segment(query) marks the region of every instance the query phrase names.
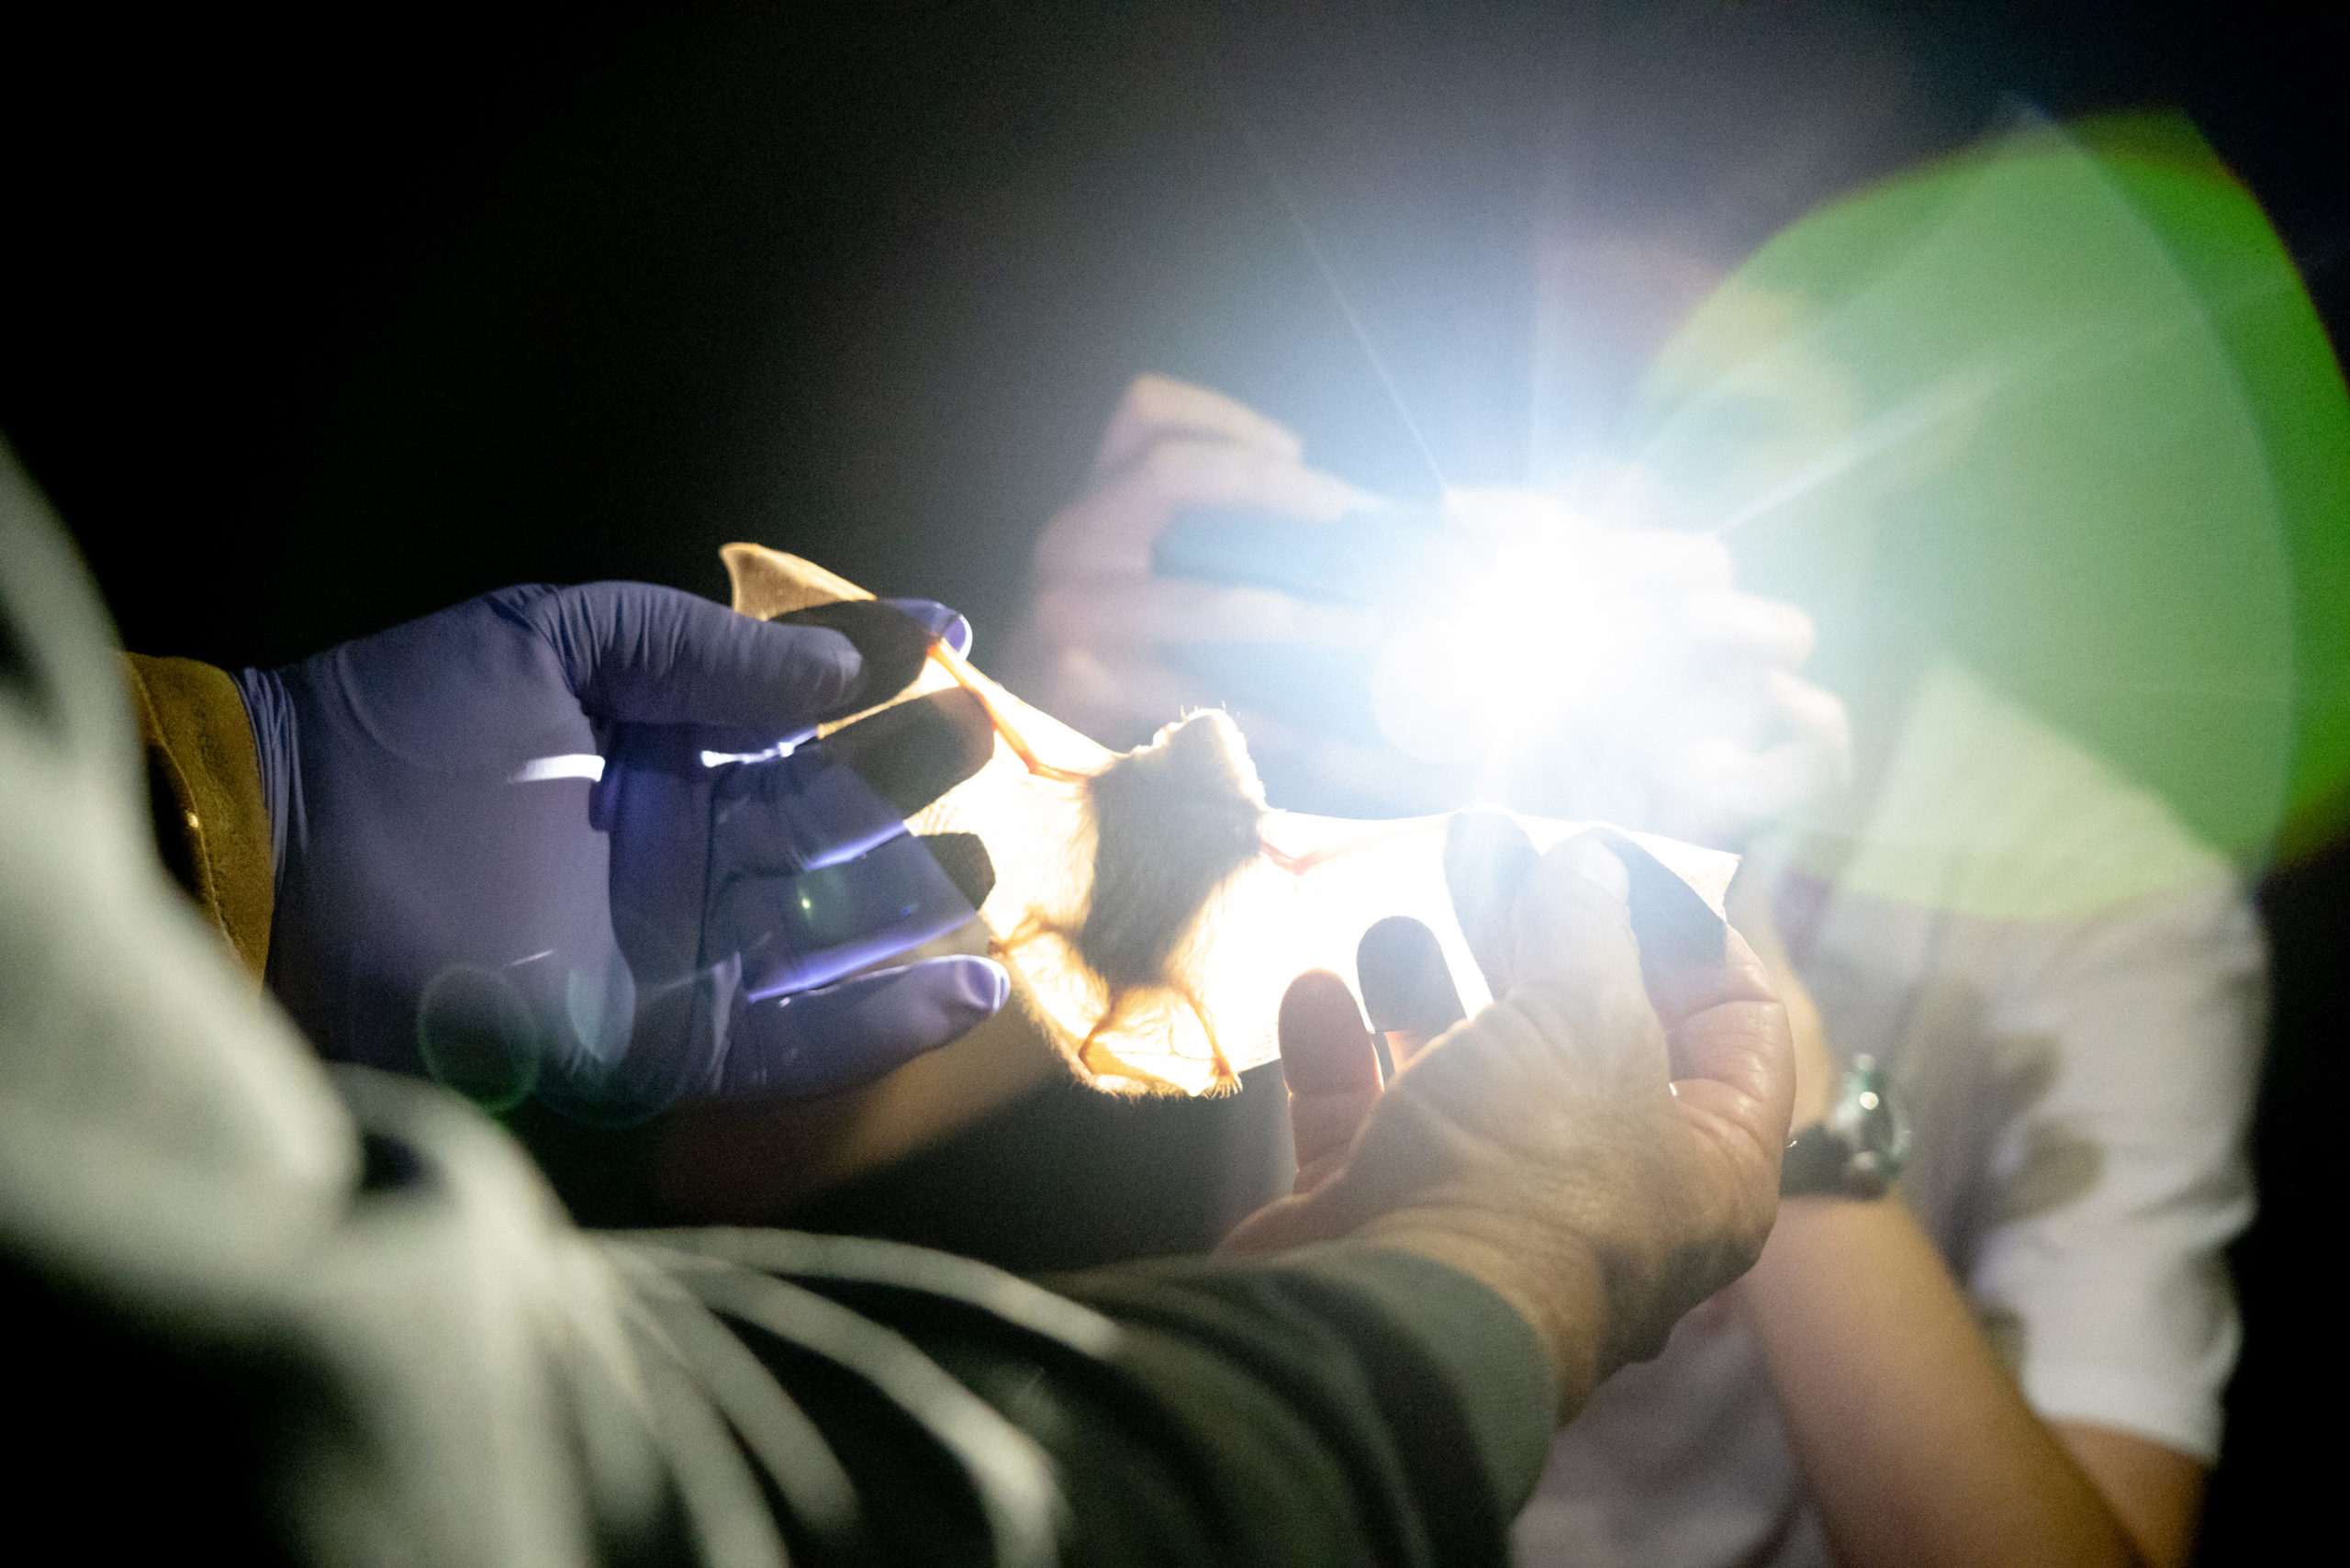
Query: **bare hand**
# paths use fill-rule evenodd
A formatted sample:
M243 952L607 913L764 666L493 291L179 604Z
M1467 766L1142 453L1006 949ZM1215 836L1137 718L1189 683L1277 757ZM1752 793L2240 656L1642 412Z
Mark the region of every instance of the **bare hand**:
M1253 1254L1348 1235L1420 1252L1479 1277L1513 1303L1540 1336L1559 1374L1562 1410L1571 1413L1619 1364L1655 1354L1682 1314L1748 1269L1771 1229L1794 1086L1788 1022L1753 954L1733 932L1718 968L1643 974L1620 864L1594 840L1574 838L1546 854L1516 897L1494 990L1502 1000L1415 1054L1381 1093L1372 1042L1341 981L1326 972L1300 976L1285 999L1280 1025L1302 1171L1301 1191L1250 1217L1225 1245Z
M1810 991L1795 969L1779 931L1774 902L1783 872L1751 854L1743 860L1728 890L1726 907L1731 924L1744 938L1762 966L1767 980L1787 1012L1794 1051L1796 1084L1792 1126L1799 1130L1825 1117L1840 1089L1840 1074L1826 1042L1824 1022Z

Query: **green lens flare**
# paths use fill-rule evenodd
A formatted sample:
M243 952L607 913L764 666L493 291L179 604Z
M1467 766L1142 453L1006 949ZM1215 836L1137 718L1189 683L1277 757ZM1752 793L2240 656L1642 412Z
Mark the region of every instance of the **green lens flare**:
M2324 843L2344 824L2350 787L2350 409L2333 354L2292 263L2255 203L2181 118L2138 116L2023 130L1819 210L1780 234L1699 308L1651 369L1631 423L1639 465L1684 525L1715 529L1731 544L1748 587L1804 605L1821 630L1813 674L1852 701L1866 780L1839 830L1891 846L1883 891L1948 901L1951 865L1930 848L1961 835L1980 845L2021 834L2086 844L2093 813L2109 818L2098 868L2075 867L2070 902L2107 902L2189 873L2199 839L2248 868ZM1935 769L2007 773L2004 826L1964 825ZM1978 864L1976 902L2007 914L2033 879Z
M536 1029L529 1004L513 982L496 969L462 964L445 969L432 979L419 1000L417 1028L420 1057L430 1076L494 1114L509 1109L528 1096L538 1081L540 1059Z

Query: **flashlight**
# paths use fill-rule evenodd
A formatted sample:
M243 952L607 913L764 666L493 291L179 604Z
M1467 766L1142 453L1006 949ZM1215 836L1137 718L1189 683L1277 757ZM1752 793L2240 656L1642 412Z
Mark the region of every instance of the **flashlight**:
M1363 610L1363 640L1349 646L1275 642L1198 644L1169 651L1229 701L1303 730L1354 743L1391 746L1423 763L1490 764L1519 737L1628 697L1653 652L1657 616L1604 532L1549 510L1522 517L1484 515L1476 528L1462 526L1463 497L1400 502L1321 524L1240 510L1197 511L1176 520L1153 544L1153 568L1159 576L1275 590L1307 602Z
M1476 535L1449 522L1439 502L1408 501L1353 513L1338 521L1318 524L1243 509L1200 510L1180 516L1153 541L1152 566L1158 576L1274 589L1310 602L1394 610L1422 599L1447 582L1459 582L1490 561L1491 552Z

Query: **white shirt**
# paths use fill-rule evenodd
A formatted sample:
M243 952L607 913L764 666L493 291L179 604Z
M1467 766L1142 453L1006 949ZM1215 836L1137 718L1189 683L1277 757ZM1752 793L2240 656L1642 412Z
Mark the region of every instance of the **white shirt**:
M1979 1321L2040 1415L2123 1429L2208 1462L2219 1449L2221 1394L2238 1348L2239 1325L2221 1249L2249 1220L2253 1200L2244 1145L2266 989L2258 930L2226 861L2194 840L2161 802L1956 667L1943 665L1922 681L1861 834L1829 846L1817 834L1784 851L1798 868L1781 879L1780 921L1791 958L1816 997L1835 1054L1875 1054L1914 1129L1903 1193L1960 1280ZM1744 1320L1718 1299L1685 1318L1662 1358L1613 1378L1563 1432L1515 1539L1520 1564L1821 1563L1829 1559Z

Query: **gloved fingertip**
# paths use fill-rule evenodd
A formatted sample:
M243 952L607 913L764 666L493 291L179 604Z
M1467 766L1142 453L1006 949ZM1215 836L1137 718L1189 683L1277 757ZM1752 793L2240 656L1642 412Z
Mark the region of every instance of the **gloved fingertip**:
M981 702L968 691L957 688L893 705L831 735L822 743L826 756L856 771L901 818L912 816L981 768L994 754L994 724Z
M933 969L937 975L941 989L959 997L977 1016L971 1021L974 1025L996 1014L1011 998L1012 983L1008 969L997 960L978 955L954 955L927 960L915 967Z
M982 838L968 831L919 835L919 841L975 912L983 905L995 886L998 875Z
M999 1013L1012 992L1009 972L994 960L975 955L952 955L867 973L830 987L750 1003L744 1009L729 1044L720 1090L725 1094L806 1100L834 1093L877 1080L908 1061L950 1044Z
M968 655L973 636L969 623L961 613L937 601L925 599L901 598L881 600L919 622L934 637L943 641L958 655Z
M846 637L861 657L861 674L845 698L829 711L834 717L884 702L912 683L921 671L929 645L938 633L894 603L868 599L843 600L812 606L775 618L773 624L823 627Z

